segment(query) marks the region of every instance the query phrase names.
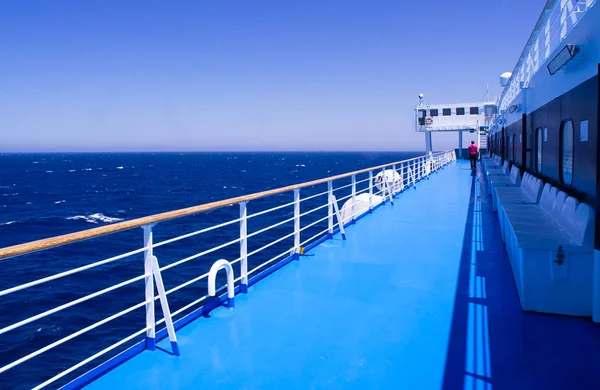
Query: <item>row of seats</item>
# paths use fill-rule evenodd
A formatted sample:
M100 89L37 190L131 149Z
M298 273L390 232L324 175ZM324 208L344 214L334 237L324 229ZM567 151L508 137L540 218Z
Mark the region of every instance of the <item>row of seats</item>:
M600 270L600 264L594 265L594 213L592 208L552 186L526 173L521 178L519 169L513 166L507 175L507 162L500 168L500 160L495 156L483 160L493 201L494 210L498 212L502 239L505 244L523 310L557 314L580 316L593 316L595 321L600 321L600 277L594 277L594 271Z

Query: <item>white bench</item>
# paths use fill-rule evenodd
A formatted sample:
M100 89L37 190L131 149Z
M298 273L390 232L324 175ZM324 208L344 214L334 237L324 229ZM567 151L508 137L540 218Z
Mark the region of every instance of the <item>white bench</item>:
M493 175L507 175L509 172L509 165L508 161L505 161L502 166L498 168L494 168L486 169L486 175L488 178Z
M489 192L493 198L493 203L495 200L495 195L494 188L499 187L511 187L520 186L521 182L521 177L519 169L513 164L509 175L488 175L488 182Z
M594 214L591 207L546 184L542 193L539 204L504 204L500 206L504 213L506 233L506 246L521 304L523 310L557 314L580 316L591 316L593 311L594 260L593 251L594 229Z
M486 172L490 169L494 169L501 168L502 166L502 162L500 156L495 155L490 159L484 159L483 161L483 165Z
M517 203L522 204L537 203L541 193L543 182L526 172L525 172L522 179L520 187L496 187L494 197L495 201L493 204L493 211L497 212L499 208L499 204Z

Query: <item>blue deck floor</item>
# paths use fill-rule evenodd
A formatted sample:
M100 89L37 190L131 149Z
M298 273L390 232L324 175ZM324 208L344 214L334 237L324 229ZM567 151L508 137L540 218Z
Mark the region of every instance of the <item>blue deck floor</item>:
M347 229L347 242L335 237L312 250L311 255L291 263L252 287L248 295L237 295L235 309L217 308L206 318L201 318L178 331L181 358L161 351L145 351L90 385L88 389L317 389L600 389L600 329L589 320L521 312L509 264L482 174L472 176L467 163L457 162L398 197L394 206L387 204Z

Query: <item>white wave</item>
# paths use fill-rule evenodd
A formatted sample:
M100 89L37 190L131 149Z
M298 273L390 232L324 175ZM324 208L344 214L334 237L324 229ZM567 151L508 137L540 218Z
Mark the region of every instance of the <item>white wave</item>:
M68 172L75 172L75 170L68 170Z
M37 164L40 162L38 161L34 161L33 164Z
M119 167L115 167L118 169L123 169L123 166L117 166Z
M305 167L305 164L296 164L296 167Z
M53 173L53 171L51 170L47 170L46 173Z
M7 221L9 222L1 223L0 222L0 226L9 225L19 222L17 221Z
M29 205L33 203L31 202L27 202L28 203L25 203Z
M85 168L86 171L92 171L92 168Z
M97 224L100 222L108 223L112 223L116 222L123 221L123 218L110 217L105 215L101 213L96 213L85 216L86 215L79 215L65 218L68 220L84 220L89 223Z
M56 204L64 203L67 201L65 200L62 200L54 202Z

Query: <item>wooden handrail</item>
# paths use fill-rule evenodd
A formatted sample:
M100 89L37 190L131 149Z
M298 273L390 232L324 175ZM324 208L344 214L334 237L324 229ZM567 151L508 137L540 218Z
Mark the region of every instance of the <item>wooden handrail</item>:
M135 228L158 223L207 211L278 194L312 186L374 170L427 157L427 154L417 157L359 170L302 183L236 197L181 209L170 211L99 227L30 242L11 246L0 249L0 260L61 246ZM449 152L448 151L434 153L437 155Z

